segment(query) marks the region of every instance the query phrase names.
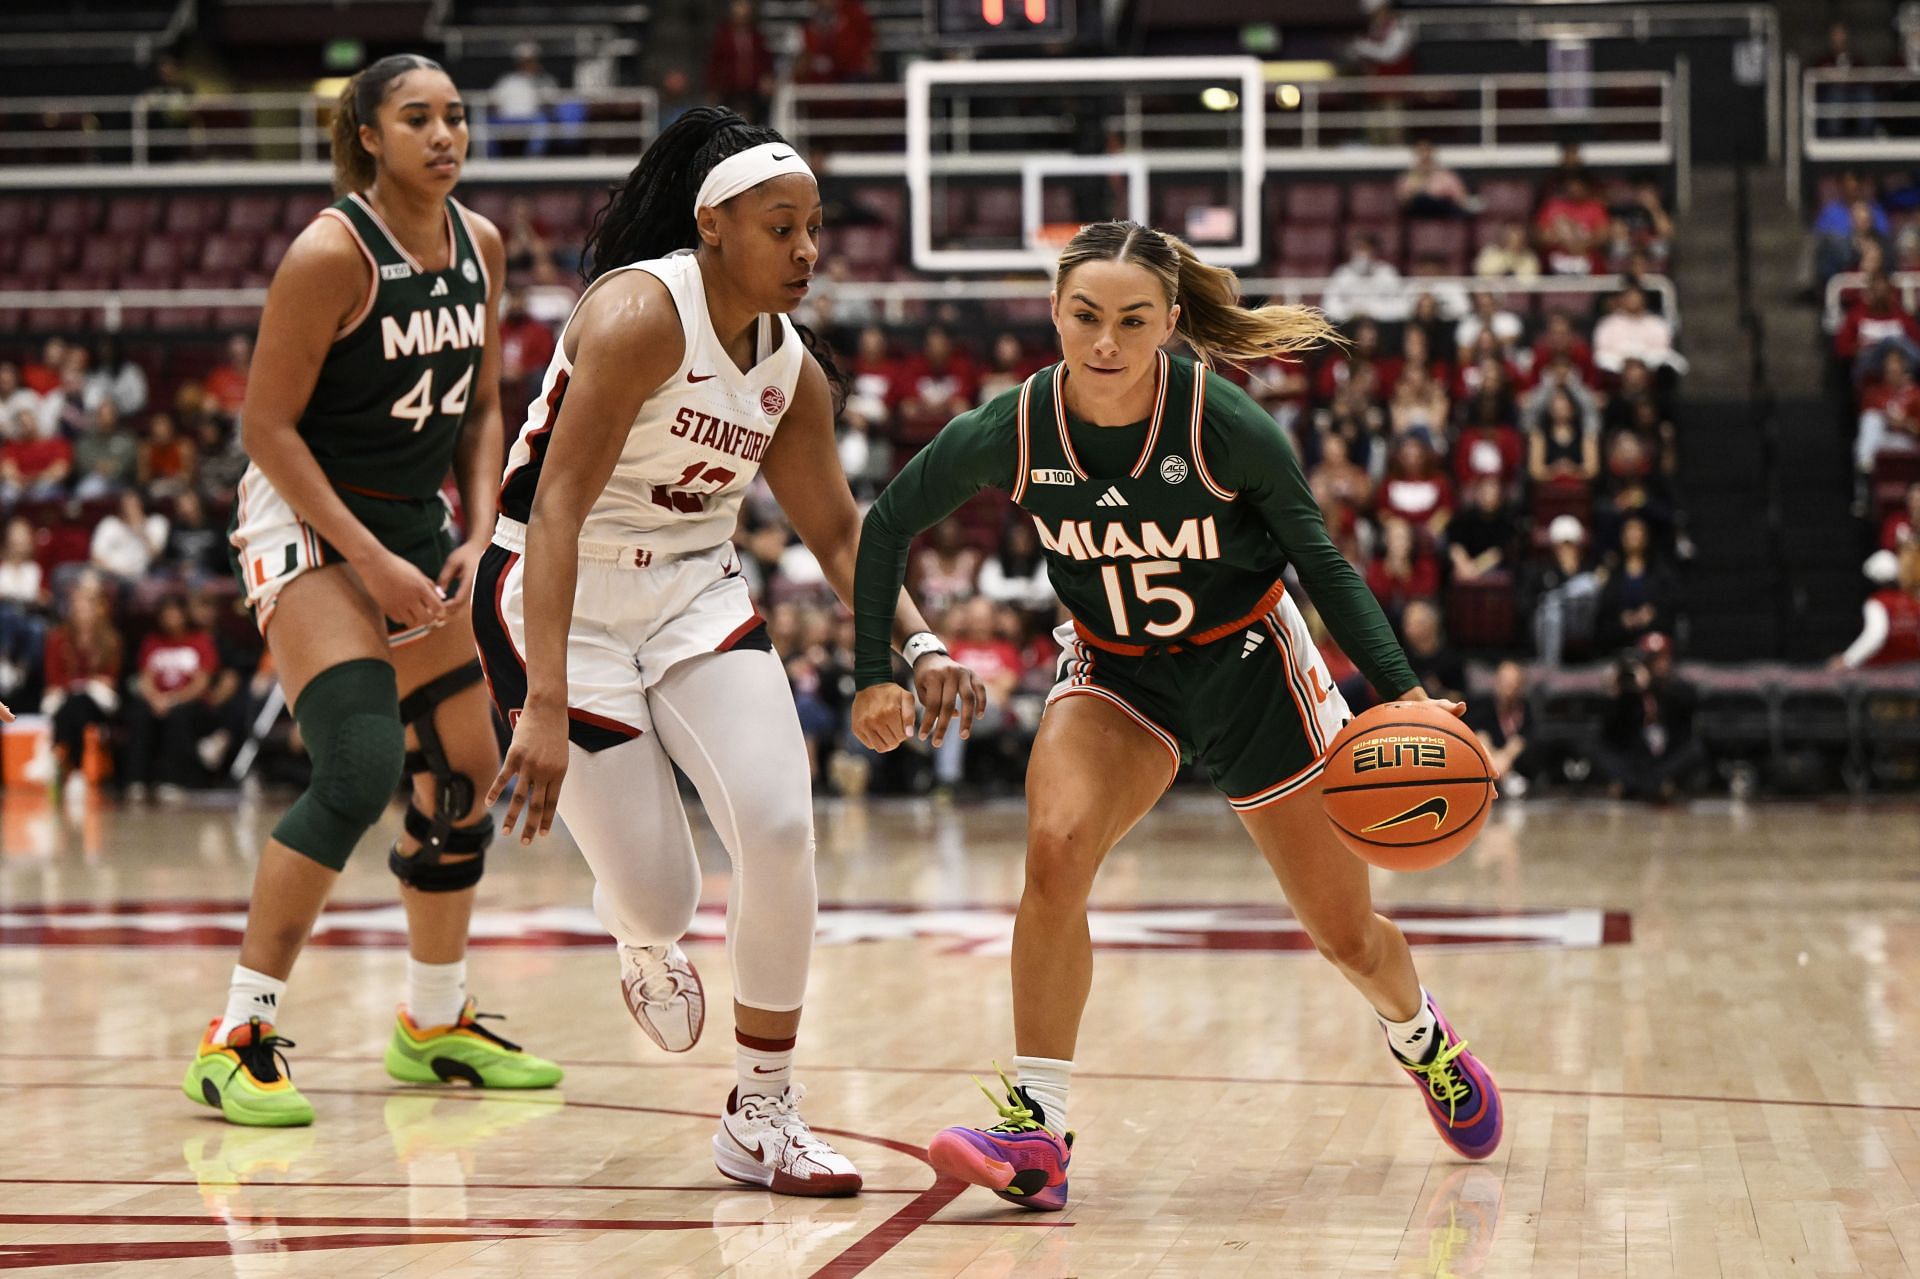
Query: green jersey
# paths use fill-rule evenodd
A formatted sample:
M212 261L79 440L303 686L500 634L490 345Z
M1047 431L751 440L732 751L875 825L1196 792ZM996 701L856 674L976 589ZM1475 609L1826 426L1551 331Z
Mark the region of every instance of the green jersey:
M486 329L488 273L469 226L466 211L450 198L446 202L446 225L451 247L448 268L430 273L399 244L365 198L353 192L321 213L339 219L352 233L373 271L368 303L332 344L297 429L333 485L345 491L375 498L430 499L438 493L450 469L473 382L481 361Z
M1235 384L1185 358L1160 354L1155 409L1150 419L1124 427L1100 428L1074 418L1065 407L1061 364L1039 371L1018 388L954 420L895 479L870 510L860 542L856 586L858 685L865 687L891 678L890 627L910 540L986 486L1002 489L1035 521L1044 547L1051 584L1081 630L1097 643L1124 650L1205 644L1232 633L1275 607L1283 571L1292 563L1335 638L1377 690L1392 697L1417 683L1386 619L1360 576L1334 545L1290 445L1279 426Z

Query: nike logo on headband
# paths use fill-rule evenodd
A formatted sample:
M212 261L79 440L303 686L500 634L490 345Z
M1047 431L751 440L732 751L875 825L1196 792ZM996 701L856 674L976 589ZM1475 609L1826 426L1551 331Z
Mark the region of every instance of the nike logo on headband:
M793 155L790 153L786 155L774 155L770 157L774 162L782 162L793 159Z

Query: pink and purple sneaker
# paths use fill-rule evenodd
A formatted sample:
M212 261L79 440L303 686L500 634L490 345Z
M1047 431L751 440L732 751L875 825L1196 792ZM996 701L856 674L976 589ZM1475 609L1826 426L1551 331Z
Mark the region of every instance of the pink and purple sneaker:
M1001 1198L1032 1211L1060 1211L1066 1204L1073 1133L1058 1136L1045 1126L1045 1115L1039 1103L1000 1074L1001 1083L1007 1087L1007 1103L994 1102L1003 1120L988 1130L952 1126L936 1134L928 1146L929 1161L939 1174L992 1190ZM981 1086L991 1102L994 1096Z
M1430 1118L1443 1140L1463 1157L1474 1160L1486 1159L1497 1147L1502 1136L1503 1112L1498 1088L1491 1074L1467 1049L1467 1041L1459 1037L1439 1009L1431 995L1424 995L1438 1025L1439 1039L1432 1056L1420 1063L1411 1062L1394 1050L1395 1060L1422 1089Z

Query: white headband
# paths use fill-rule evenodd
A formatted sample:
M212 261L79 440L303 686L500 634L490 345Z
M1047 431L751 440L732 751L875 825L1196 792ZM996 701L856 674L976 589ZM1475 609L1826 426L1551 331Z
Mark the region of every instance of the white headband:
M716 206L771 178L796 173L814 179L813 172L794 147L783 143L767 143L733 154L715 165L701 185L695 200L695 208Z

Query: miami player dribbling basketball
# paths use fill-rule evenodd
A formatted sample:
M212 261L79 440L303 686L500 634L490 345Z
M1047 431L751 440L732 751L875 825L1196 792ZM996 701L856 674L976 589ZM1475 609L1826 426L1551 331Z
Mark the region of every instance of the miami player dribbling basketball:
M1313 942L1374 1008L1397 1063L1419 1086L1434 1124L1451 1148L1472 1159L1491 1155L1501 1137L1501 1104L1494 1082L1423 990L1402 932L1372 908L1367 867L1337 839L1320 804L1320 772L1348 712L1280 578L1291 563L1337 639L1374 687L1401 701L1427 700L1371 593L1334 545L1284 433L1242 390L1204 365L1161 349L1176 336L1209 361L1239 362L1313 346L1331 333L1321 316L1298 307L1243 308L1232 272L1206 265L1179 239L1127 221L1086 225L1061 252L1051 306L1063 358L981 408L957 417L894 480L867 515L858 559L856 735L877 751L897 747L914 728L912 696L891 682L887 627L911 539L984 487L1002 488L1040 528L1051 581L1073 619L1056 633L1066 650L1028 765L1028 857L1012 952L1017 1077L992 1128L946 1128L928 1146L934 1167L1029 1209L1058 1210L1067 1203L1069 1082L1093 965L1085 908L1104 855L1153 807L1187 757L1197 760L1226 795Z
M850 601L860 519L836 452L830 381L804 330L785 317L806 295L818 252L822 202L812 171L780 134L717 108L694 108L661 133L603 212L587 248L589 287L562 332L540 396L507 460L498 525L480 567L475 632L496 702L516 727L489 804L518 776L504 824L527 843L561 817L595 873L595 912L619 945L622 993L635 1020L662 1049L686 1051L701 1035L705 988L679 945L699 903L702 877L673 769L690 776L731 858L726 942L733 976L737 1075L712 1142L716 1166L729 1177L791 1195L850 1195L862 1182L852 1163L807 1127L790 1076L817 914L809 765L787 674L751 601L731 539L746 488L760 472L835 591ZM904 643L935 739L970 722L985 696L978 679L950 660L896 585L891 630Z

